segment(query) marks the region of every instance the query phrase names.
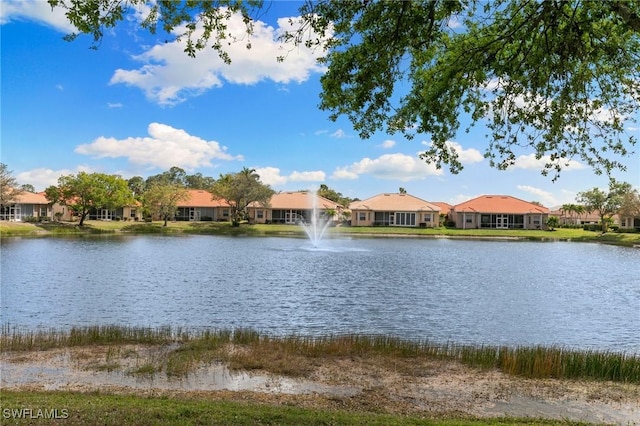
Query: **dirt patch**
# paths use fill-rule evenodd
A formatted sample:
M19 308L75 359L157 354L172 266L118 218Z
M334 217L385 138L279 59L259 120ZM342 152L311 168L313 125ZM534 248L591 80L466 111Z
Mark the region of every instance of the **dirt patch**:
M331 408L392 413L418 413L436 417L445 416L453 413L481 417L513 416L628 425L640 425L640 385L585 381L553 380L535 380L512 377L497 371L481 371L451 361L400 359L389 362L389 358L366 357L314 359L315 368L307 378L294 378L257 371L250 372L229 370L226 365L215 362L199 366L186 376L174 377L146 368L150 360L160 357L172 347L129 346L62 349L38 352L2 354L0 358L1 388L9 390L38 390L101 391L155 395L175 395L249 401L323 408Z

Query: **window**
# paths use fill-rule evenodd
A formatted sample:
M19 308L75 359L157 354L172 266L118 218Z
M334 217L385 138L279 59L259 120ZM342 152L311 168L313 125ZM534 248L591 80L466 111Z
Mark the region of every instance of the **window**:
M395 225L400 226L416 226L416 213L406 212L398 212L396 213L395 214Z
M473 217L467 217L465 221L467 223L473 223Z
M360 212L359 215L358 220L361 221L366 221L366 213L364 212Z
M136 217L136 213L137 213L136 209L131 209L130 212L130 216L131 218L135 218Z
M229 211L228 209L224 209L222 212L222 216L225 217L229 217Z
M47 216L47 210L46 206L42 206L40 209L39 214L40 217L43 217Z
M256 216L258 219L262 219L264 217L264 213L263 210L258 210L257 209Z
M426 222L431 222L431 215L429 214L425 214L423 218L423 221Z

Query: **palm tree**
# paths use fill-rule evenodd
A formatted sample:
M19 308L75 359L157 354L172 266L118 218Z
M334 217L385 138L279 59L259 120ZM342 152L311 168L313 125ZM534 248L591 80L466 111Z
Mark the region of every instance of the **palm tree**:
M586 210L585 206L579 204L575 204L577 205L574 205L574 211L580 218L580 215L585 214Z
M562 205L560 210L562 215L563 220L563 224L567 224L566 215L572 211L574 205L572 204L568 204L568 203Z

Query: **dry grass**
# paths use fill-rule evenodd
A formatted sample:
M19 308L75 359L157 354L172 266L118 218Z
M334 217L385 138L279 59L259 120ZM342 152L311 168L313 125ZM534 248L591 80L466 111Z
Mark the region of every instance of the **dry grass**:
M323 362L329 359L364 357L386 358L390 364L406 360L455 360L476 368L487 369L498 369L509 374L532 378L575 378L612 381L626 383L640 383L640 356L630 354L595 351L583 351L554 347L506 347L441 344L424 341L410 341L388 336L344 335L317 337L293 336L269 336L250 329L220 330L208 330L194 333L166 328L156 329L114 326L73 328L67 332L53 330L34 332L14 330L5 325L0 336L0 352L30 351L69 347L108 346L108 351L103 360L96 364L96 368L117 369L116 359L124 358L121 346L135 344L159 348L144 355L129 352L125 357L136 357L138 364L136 375L164 372L169 376L186 376L200 366L214 362L226 362L232 370L262 370L286 376L307 377Z

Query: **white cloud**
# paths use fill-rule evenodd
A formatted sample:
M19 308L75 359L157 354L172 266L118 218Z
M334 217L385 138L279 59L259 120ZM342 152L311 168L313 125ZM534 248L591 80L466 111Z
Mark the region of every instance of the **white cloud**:
M283 185L287 182L287 178L281 175L279 168L271 167L263 167L261 168L255 168L256 173L260 176L260 179L262 183L273 186Z
M325 173L322 171L313 171L301 172L295 171L289 176L289 180L299 182L297 181L312 182L321 182L325 181L326 177Z
M78 166L76 170L62 169L56 170L45 168L40 168L18 173L16 175L16 180L21 184L32 184L37 191L42 191L48 187L53 185L57 185L58 180L61 176L75 174L82 171L87 172L92 172L89 167L83 166Z
M389 149L393 148L396 144L396 141L392 140L384 140L379 146L383 148L384 149Z
M51 27L61 32L66 33L77 32L77 30L67 19L65 15L65 10L59 7L52 10L51 6L45 0L2 0L2 4L0 8L0 25L2 25L17 20L34 20Z
M482 162L484 158L483 154L479 151L473 148L465 149L459 143L452 141L447 141L446 143L447 149L451 152L457 152L459 161L463 164L469 164L473 163ZM433 143L429 141L423 141L421 144L430 147Z
M393 154L385 154L375 159L365 158L348 166L337 168L332 175L332 178L339 179L354 179L363 174L368 174L381 179L389 179L398 180L404 182L414 180L423 179L427 176L443 175L443 171L436 169L435 165L428 164L416 157L398 153Z
M111 79L109 84L125 84L139 88L144 91L148 99L162 105L174 105L213 88L222 86L225 82L250 85L266 80L284 84L294 82L305 82L313 72L324 72L324 68L317 63L317 58L323 54L302 46L288 52L283 62L279 62L275 59L283 54L283 45L278 40L278 36L291 26L288 18L280 18L276 29L260 21L254 21L254 32L251 37L247 38L241 15L235 13L228 22L227 33L234 34L242 41L234 42L224 47L231 57L232 62L229 66L223 62L212 47L197 52L196 58L189 58L184 51L184 42L174 42L156 45L134 58L143 64L140 68L132 70L117 69ZM174 31L174 35L181 34L185 28L179 28ZM246 44L250 41L251 49L247 49ZM194 36L202 34L201 28Z
M261 168L255 168L256 172L260 177L261 182L273 186L280 186L290 182L322 182L326 180L326 174L322 171L305 171L301 172L295 171L287 176L283 176L280 169L275 167L263 167Z
M108 102L107 105L107 107L111 109L112 108L122 108L123 106L123 104L121 103L114 103Z
M358 179L359 175L356 173L352 171L350 171L348 167L343 167L341 168L337 168L333 173L331 177L334 179L341 180L353 180Z
M345 138L349 137L342 129L338 129L338 130L331 134L330 136L336 138Z
M542 189L527 185L517 185L517 188L521 191L534 195L536 199L532 201L537 201L541 202L544 206L549 207L557 205L558 203L557 199L553 195L553 194L549 192Z
M537 160L535 154L528 154L526 155L521 155L517 157L515 163L511 168L513 169L540 170L544 169L546 163L550 163L550 156L544 156ZM583 164L575 160L565 160L567 159L558 161L562 165L564 171L580 170L586 168Z
M469 195L463 194L458 194L446 201L446 202L454 206L478 197L482 195L482 194Z
M225 152L227 148L214 141L207 141L196 136L190 135L183 130L159 123L151 123L148 127L149 137L131 137L121 140L101 136L89 144L80 145L74 149L76 153L93 156L95 158L112 158L125 157L132 163L138 165L148 165L166 169L175 166L187 169L212 166L211 160L242 160L243 156L233 156Z

